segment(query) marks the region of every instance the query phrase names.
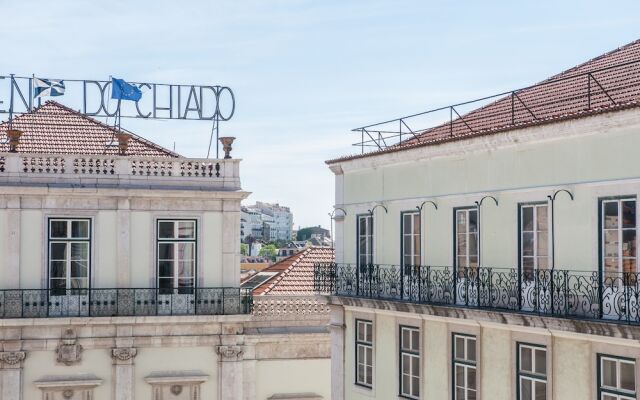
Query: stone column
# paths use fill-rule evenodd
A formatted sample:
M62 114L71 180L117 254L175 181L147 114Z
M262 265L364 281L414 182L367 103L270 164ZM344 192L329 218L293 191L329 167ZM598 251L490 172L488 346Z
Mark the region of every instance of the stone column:
M240 280L240 243L239 239L240 235L240 200L223 200L222 231L222 279L221 286L230 287L237 287Z
M344 308L340 305L330 305L330 329L331 351L331 380L332 392L331 396L332 400L344 400L344 361L345 341Z
M252 400L256 398L256 371L257 363L254 344L249 344L245 343L243 350L243 397L244 400Z
M23 351L4 351L6 352L0 352L1 377L0 389L0 399L5 400L22 400L22 372L23 362L26 357L26 353Z
M133 400L135 387L134 382L134 359L137 354L137 349L132 347L121 347L117 348L113 348L111 355L113 360L114 370L114 385L113 390L114 396L114 400Z
M118 199L117 220L117 275L116 280L118 288L126 288L131 287L130 260L130 247L131 239L130 235L131 229L130 204L129 199Z
M220 345L216 347L216 351L219 356L219 378L218 385L220 389L220 400L234 400L243 399L243 359L244 349L242 345L230 345Z

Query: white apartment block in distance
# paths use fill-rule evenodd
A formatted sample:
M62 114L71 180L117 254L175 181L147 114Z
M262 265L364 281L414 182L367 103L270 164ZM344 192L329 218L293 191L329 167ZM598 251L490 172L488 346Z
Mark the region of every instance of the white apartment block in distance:
M360 129L363 150L373 145L373 151L326 161L335 178L336 263L316 264L315 285L332 307L332 399L541 400L637 400L640 390L640 276L638 266L640 171L640 41L636 41L531 86L478 102L443 108L447 123L430 128L414 125L416 116Z

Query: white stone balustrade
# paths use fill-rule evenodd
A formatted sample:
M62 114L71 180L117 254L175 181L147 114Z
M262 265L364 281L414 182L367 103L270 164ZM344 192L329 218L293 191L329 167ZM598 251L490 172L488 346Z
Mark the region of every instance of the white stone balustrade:
M329 321L330 309L328 305L323 303L317 298L313 296L262 295L264 296L254 296L253 301L253 309L252 313L256 319L303 319L324 320Z
M21 185L19 184L40 185L115 187L150 187L186 189L193 188L208 190L240 190L239 165L240 159L214 159L126 156L101 155L14 153L0 153L0 184Z

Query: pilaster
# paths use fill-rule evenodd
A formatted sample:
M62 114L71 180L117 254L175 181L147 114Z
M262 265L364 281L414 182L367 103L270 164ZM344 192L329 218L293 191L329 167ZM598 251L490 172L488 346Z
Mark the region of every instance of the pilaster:
M22 351L5 351L0 353L0 365L2 369L0 369L1 378L0 389L0 399L5 400L22 400L22 378L23 362L26 357L26 352Z
M345 341L344 334L345 330L344 309L341 305L330 305L330 320L331 356L331 398L334 400L344 400L344 355Z
M130 271L130 255L131 239L130 234L131 230L130 199L118 199L117 220L117 277L116 279L118 287L123 288L130 287L131 276Z
M137 349L132 347L119 347L111 349L111 355L114 367L113 381L114 385L113 389L114 397L113 395L114 400L132 400L134 397L134 359L137 354Z
M244 345L237 343L224 344L224 339L223 344L216 346L216 352L219 358L220 388L220 400L234 400L243 399L243 367Z
M6 274L4 274L2 287L12 289L20 288L20 272L21 226L21 200L19 196L10 196L7 201L7 237L5 241L6 248L5 267Z
M222 285L228 287L236 287L240 279L240 243L239 239L240 235L240 200L223 200L222 231Z

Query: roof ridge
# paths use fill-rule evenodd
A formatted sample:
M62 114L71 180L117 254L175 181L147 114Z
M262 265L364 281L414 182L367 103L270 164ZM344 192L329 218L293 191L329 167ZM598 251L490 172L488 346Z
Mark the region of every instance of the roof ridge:
M167 153L175 157L181 157L181 155L170 150L135 133L128 131L129 130L116 129L96 119L75 110L54 100L47 100L44 104L33 110L28 113L23 114L19 116L33 114L45 106L50 105L59 108L99 126L107 129L117 134L123 132L130 134L134 138L147 145L156 149Z

